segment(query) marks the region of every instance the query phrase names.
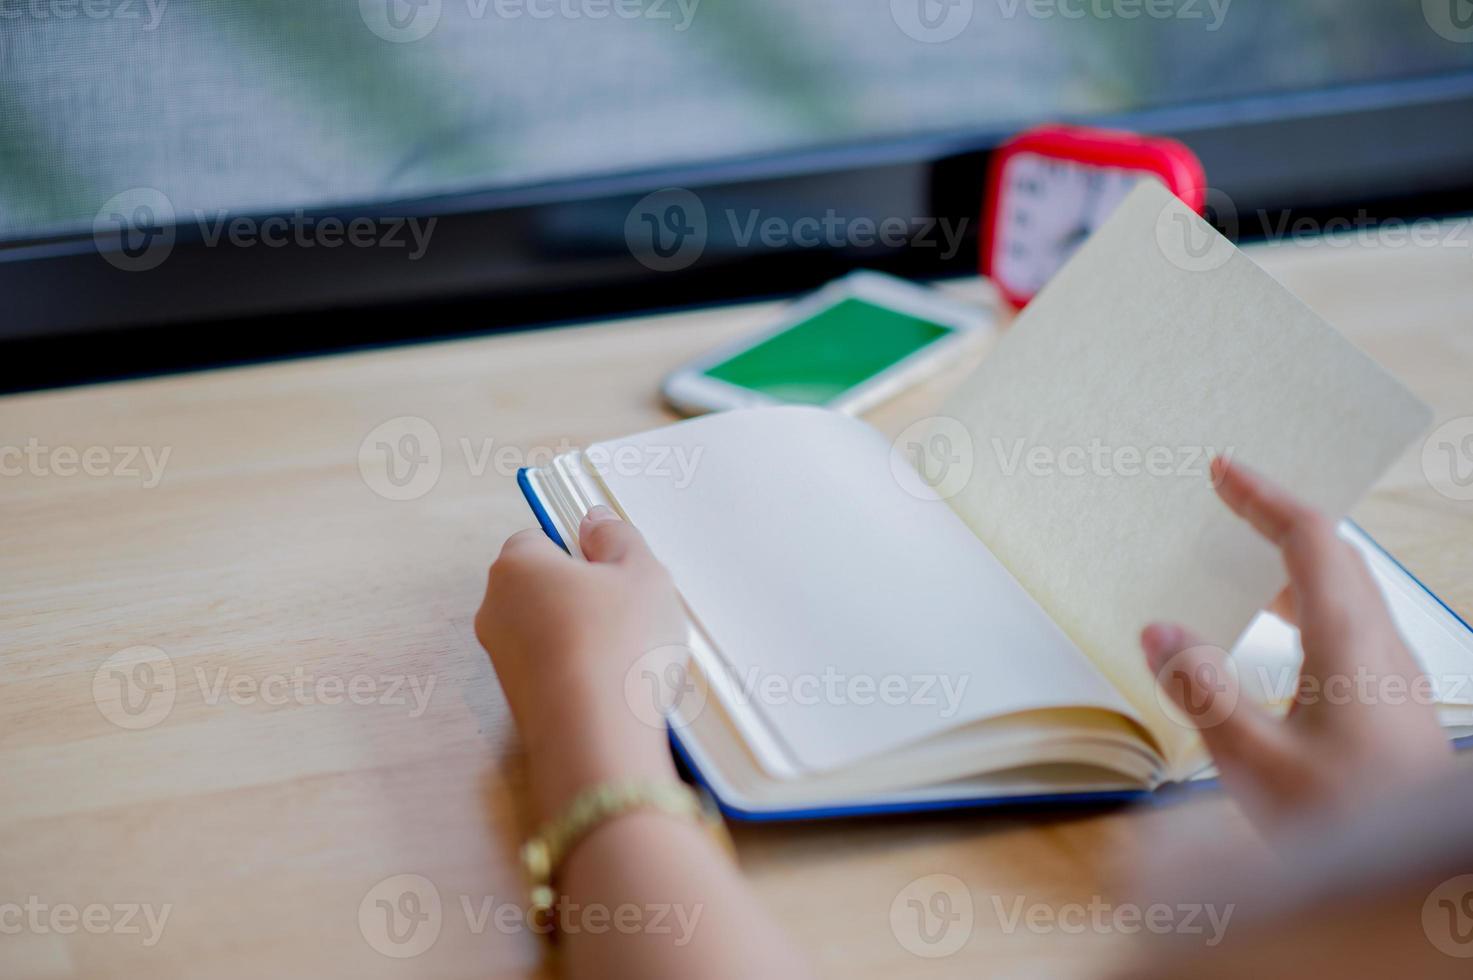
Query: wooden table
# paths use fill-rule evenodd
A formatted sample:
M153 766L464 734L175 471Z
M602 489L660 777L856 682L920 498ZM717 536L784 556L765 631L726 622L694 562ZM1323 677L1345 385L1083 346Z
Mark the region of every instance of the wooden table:
M0 485L0 973L8 977L472 977L524 975L539 970L538 942L480 913L523 898L514 851L523 834L521 757L498 686L470 628L488 564L505 535L531 521L512 479L515 466L562 448L657 425L670 418L655 393L662 374L689 356L764 321L773 308L759 305L11 397L0 400L0 447L33 448L23 463L11 452ZM1186 809L950 817L736 830L741 862L756 888L833 976L1088 974L1118 948L1117 937L1002 932L989 896L1055 904L1119 894L1121 876L1159 847L1159 829L1202 815L1242 831L1227 802L1213 796ZM1451 247L1290 245L1256 251L1259 260L1434 405L1439 421L1473 414L1473 256L1466 242ZM1412 452L1355 516L1457 610L1473 612L1473 506L1434 493ZM910 880L938 871L960 876L977 898L975 932L956 956L931 962L905 951L888 926L891 901ZM380 423L406 416L425 420L441 441L439 480L413 500L386 499L359 473L359 448ZM385 957L371 943L375 884L398 873L428 877L443 900L439 941L414 959ZM872 420L891 432L935 406L950 377L881 409ZM144 909L169 913L154 944ZM151 479L142 448L165 462L161 479Z

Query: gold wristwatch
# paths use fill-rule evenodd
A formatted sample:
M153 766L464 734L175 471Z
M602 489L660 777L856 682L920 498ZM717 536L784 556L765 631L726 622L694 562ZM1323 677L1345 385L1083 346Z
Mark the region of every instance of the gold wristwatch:
M521 856L530 887L530 917L537 930L550 937L555 927L554 908L558 899L552 883L564 861L580 841L602 824L630 812L647 809L701 822L729 854L733 852L732 842L718 811L708 797L679 782L631 780L599 784L579 793L558 816L547 821L523 846Z

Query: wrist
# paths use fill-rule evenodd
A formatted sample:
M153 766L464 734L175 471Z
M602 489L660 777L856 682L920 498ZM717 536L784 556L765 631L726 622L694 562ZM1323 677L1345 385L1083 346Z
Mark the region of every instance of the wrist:
M673 780L677 778L665 731L650 728L627 713L607 706L587 704L554 714L544 715L525 734L524 741L529 771L531 797L537 820L545 820L557 814L580 792L592 786L622 780Z

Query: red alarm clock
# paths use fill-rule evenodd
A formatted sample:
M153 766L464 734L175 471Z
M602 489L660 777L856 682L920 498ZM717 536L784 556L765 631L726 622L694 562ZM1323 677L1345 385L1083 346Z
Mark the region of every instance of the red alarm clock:
M1188 206L1201 213L1206 195L1205 175L1200 161L1188 147L1178 141L1120 131L1051 124L1024 132L995 151L990 168L983 214L982 272L993 280L1002 296L1018 309L1032 298L1093 231L1103 223L1143 175L1159 179Z

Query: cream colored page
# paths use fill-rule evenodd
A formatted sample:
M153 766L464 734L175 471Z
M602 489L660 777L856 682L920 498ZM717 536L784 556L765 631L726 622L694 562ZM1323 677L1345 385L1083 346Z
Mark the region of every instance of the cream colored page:
M967 427L973 442L974 475L950 503L1025 587L1150 720L1172 758L1181 758L1194 739L1161 711L1138 645L1139 631L1151 620L1176 618L1214 642L1229 647L1285 580L1279 555L1218 502L1209 484L1208 459L1217 452L1247 462L1332 516L1344 513L1429 422L1427 407L1156 183L1145 180L1029 307L972 377L955 393L947 411Z
M1129 706L947 506L937 499L873 428L846 416L811 408L772 408L718 414L595 446L586 453L614 499L669 569L688 606L732 670L734 680L804 770L828 771L981 718L1034 709L1083 705L1129 713Z

